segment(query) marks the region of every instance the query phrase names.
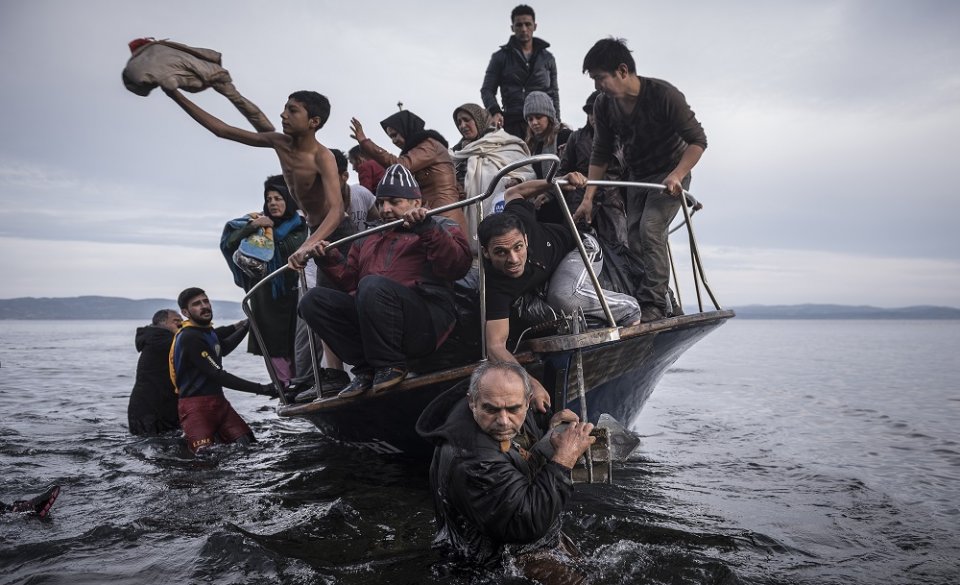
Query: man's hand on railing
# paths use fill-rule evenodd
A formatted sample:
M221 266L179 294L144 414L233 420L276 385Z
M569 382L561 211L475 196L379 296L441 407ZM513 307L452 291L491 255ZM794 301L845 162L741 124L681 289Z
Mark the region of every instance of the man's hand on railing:
M678 198L683 192L683 188L681 183L682 177L678 178L674 174L670 174L664 179L663 183L665 187L664 193Z
M408 210L401 218L404 220L403 227L408 228L414 225L422 222L428 217L426 208L422 207L419 207Z
M573 171L561 178L565 181L567 183L560 186L563 191L572 191L577 189L586 187L588 179L580 173Z
M311 255L311 250L312 246L306 241L298 250L289 256L288 261L288 265L291 269L299 271L304 269Z

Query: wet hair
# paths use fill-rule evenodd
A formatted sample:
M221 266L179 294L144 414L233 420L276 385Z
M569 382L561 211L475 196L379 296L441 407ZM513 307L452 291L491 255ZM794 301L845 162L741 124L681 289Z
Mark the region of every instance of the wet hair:
M313 91L305 90L300 90L289 95L287 99L292 99L303 104L309 117L320 117L320 122L318 129L323 127L329 118L331 108L329 100L323 95Z
M169 309L161 309L154 314L152 318L152 326L161 326L169 317L170 313L177 314L176 311Z
M528 5L520 4L515 7L511 12L511 16L510 19L512 24L517 16L525 15L529 15L535 22L536 20L534 9Z
M491 238L503 235L515 229L519 231L522 235L527 235L521 219L512 213L495 213L484 218L480 223L478 227L478 238L481 247L486 248Z
M190 301L198 296L206 294L204 290L197 287L191 287L182 291L178 296L178 306L182 309L186 309Z
M529 375L521 365L511 362L498 362L488 361L482 363L476 368L471 376L467 394L468 399L472 404L476 400L482 380L491 372L496 371L507 373L511 373L519 377L522 381L524 388L524 396L527 401L533 394L533 389Z
M626 45L626 39L609 37L598 41L593 45L584 58L582 71L586 73L592 70L597 70L609 73L616 71L620 64L626 64L629 73L636 74L636 65L630 51Z
M348 167L348 162L347 158L341 150L337 149L330 149L335 159L339 175L346 172Z

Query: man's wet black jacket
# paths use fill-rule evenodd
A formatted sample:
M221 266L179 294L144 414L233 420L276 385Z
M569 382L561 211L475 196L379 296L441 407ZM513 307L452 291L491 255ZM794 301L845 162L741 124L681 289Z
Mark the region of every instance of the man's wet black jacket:
M499 443L481 430L468 407L464 383L456 386L433 401L423 412L417 424L418 433L436 445L430 472L431 489L434 495L438 532L435 543L460 558L483 564L497 563L508 546L512 553L518 554L532 550L557 547L560 535L560 514L573 488L567 468L521 448L514 441L504 453ZM532 409L528 413L523 432L533 443L541 438L542 433L534 422Z

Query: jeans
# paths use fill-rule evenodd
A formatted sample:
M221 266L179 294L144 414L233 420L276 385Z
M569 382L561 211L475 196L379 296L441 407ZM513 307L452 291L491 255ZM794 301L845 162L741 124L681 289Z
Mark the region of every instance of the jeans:
M670 274L670 266L667 248L669 226L680 209L681 201L679 197L675 197L653 189L628 188L625 200L625 206L627 218L627 231L630 249L642 260L644 272L642 287L637 299L642 304L652 304L666 311ZM662 183L667 175L659 175L651 177L631 177L630 182ZM689 173L681 182L684 189L689 189L691 178Z

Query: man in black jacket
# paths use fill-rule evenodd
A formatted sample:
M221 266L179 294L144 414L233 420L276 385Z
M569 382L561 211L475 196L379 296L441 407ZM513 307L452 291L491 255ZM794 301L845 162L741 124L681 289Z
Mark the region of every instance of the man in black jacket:
M479 366L472 375L466 400L460 385L439 397L426 408L417 423L418 433L436 445L430 472L431 490L434 496L438 534L434 542L459 559L488 566L496 565L508 553L516 556L522 567L531 553L546 550L564 552L560 530L560 515L572 489L570 469L595 440L589 435L594 425L580 422L573 412L565 410L555 414L550 421L551 429L562 423L569 423L569 427L561 432L552 432L546 440L528 407L532 391L531 381L522 366L512 363L488 362Z
M247 324L244 320L236 324L214 329L212 325L213 312L209 299L202 289L193 287L183 290L178 297L178 303L186 320L174 339L170 360L170 373L179 394L178 409L180 421L189 448L195 452L216 443L248 443L254 440L253 432L227 401L223 393L223 387L258 394L276 396L276 390L272 384L259 384L230 374L222 369L222 357L228 354L239 345L246 333Z
M533 91L543 91L552 98L558 119L560 121L560 108L556 61L547 48L551 45L540 38L534 38L534 32L537 28L534 10L529 6L520 4L511 11L511 30L513 34L507 43L491 56L481 88L481 98L484 106L490 113L495 125L520 138L525 138L526 126L523 111L526 95ZM503 107L498 104L496 95L499 87Z
M154 314L151 325L136 328L135 345L140 354L137 366L135 383L128 403L128 426L130 434L146 436L156 436L169 431L181 429L177 409L177 395L169 373L169 355L174 335L181 328L182 320L176 311L169 309L161 309Z

